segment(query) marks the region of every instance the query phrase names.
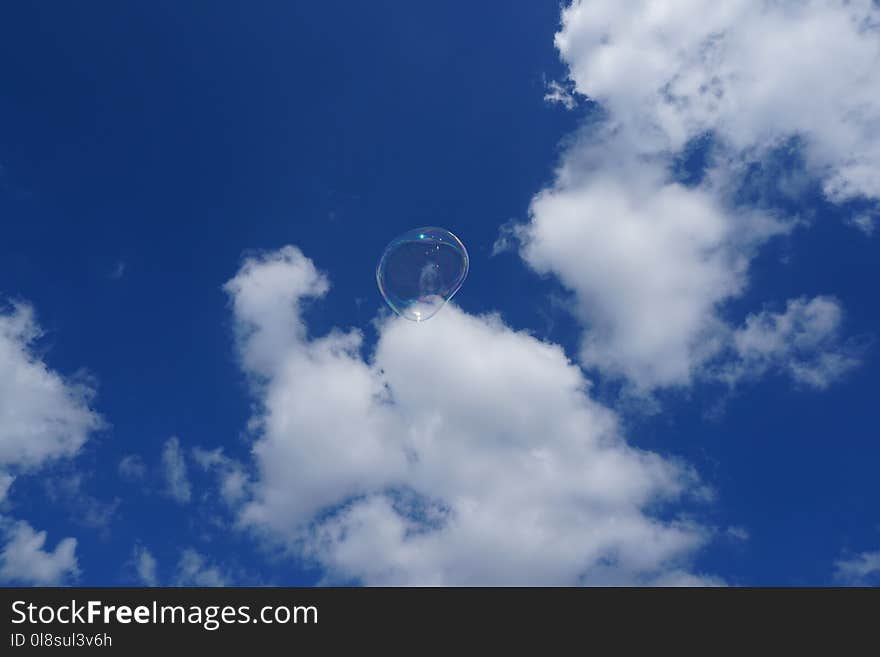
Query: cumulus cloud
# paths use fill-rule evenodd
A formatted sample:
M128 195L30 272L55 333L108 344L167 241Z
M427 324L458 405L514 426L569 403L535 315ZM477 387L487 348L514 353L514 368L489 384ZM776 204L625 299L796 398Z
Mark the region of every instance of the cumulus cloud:
M576 92L601 104L603 117L571 138L552 185L533 197L529 222L512 231L505 227L495 250L510 245L511 233L519 239L521 256L534 270L554 275L576 295L572 311L586 328L580 355L583 364L629 381L639 390L691 384L719 354L728 353L731 328L724 314L725 304L747 288L749 261L767 240L791 231L798 221L743 206L741 196L744 173L752 162L770 162L783 146L796 143L805 171L797 176L773 176L780 193L797 196L810 176L822 180L827 198L835 202L858 196L880 199L880 9L870 1L771 2L691 0L676 2L577 0L564 9L556 43ZM707 174L696 184L681 185L672 174L674 159L707 134L715 146Z
M838 581L851 585L876 585L880 580L880 551L864 552L840 559L835 562L835 576Z
M0 312L0 468L33 469L51 460L75 455L91 433L102 426L101 417L89 407L95 391L88 385L65 380L61 375L47 367L32 351L32 345L41 334L31 307L17 302L9 312Z
M226 287L235 315L241 364L251 379L259 410L251 422L257 475L239 515L241 524L323 565L327 581L356 581L368 584L429 584L716 583L687 570L692 555L708 539L708 529L674 516L671 505L701 488L694 472L681 463L627 445L615 415L591 399L589 382L559 347L506 327L497 316L472 317L450 305L428 323L415 324L395 317L378 324L379 339L370 362L360 356L362 337L358 331L333 331L321 337L310 337L300 311L304 303L328 292L328 281L298 249L287 248L247 260Z
M92 433L103 426L103 419L90 407L95 391L89 382L68 380L48 367L34 352L34 344L42 334L31 306L19 301L6 310L0 309L0 501L4 500L16 476L32 472L50 462L75 456ZM45 531L37 531L27 522L0 516L0 529L5 541L0 557L0 580L23 584L50 585L64 583L79 574L75 552L77 540L70 537L62 539L51 552L45 548L47 536ZM93 514L86 514L84 521L99 524L111 515L116 505L105 506L84 495L78 495L74 501L84 503Z
M45 549L47 535L45 531L35 531L27 522L17 521L9 524L4 531L7 542L0 553L0 579L7 582L43 586L60 585L77 576L79 571L75 553L77 541L73 538L65 538L59 542L52 551Z
M162 463L166 486L166 493L175 500L181 503L188 503L191 498L191 487L188 477L186 461L177 436L173 436L165 442L162 452Z
M743 327L734 332L733 341L739 359L728 367L723 376L731 383L744 378L758 376L771 369L787 373L795 382L822 389L826 387L859 364L858 350L841 342L838 335L842 321L842 308L835 298L819 296L809 300L802 298L790 300L784 312L776 313L766 311L748 316Z
M717 311L719 303L743 291L749 254L758 243L785 230L783 225L756 212L742 212L732 217L710 189L690 188L668 180L666 172L654 162L639 163L626 157L616 163L602 156L605 150L625 155L625 150L605 140L588 138L560 169L556 185L537 194L531 205L532 222L520 232L523 259L536 271L554 274L576 294L576 306L571 309L587 326L580 357L586 365L626 378L642 388L690 383L697 368L720 350L724 323Z
M656 2L649 0L576 0L562 12L562 27L555 41L577 91L598 101L642 143L643 152L679 151L692 137L711 132L732 151L758 157L790 136L802 136L808 165L824 180L826 194L834 201L857 196L880 198L880 29L880 7L871 0L809 0L802 2L774 2L691 0Z
M182 550L177 570L176 586L196 586L215 587L226 586L230 579L220 571L217 567L208 565L204 556L192 548Z

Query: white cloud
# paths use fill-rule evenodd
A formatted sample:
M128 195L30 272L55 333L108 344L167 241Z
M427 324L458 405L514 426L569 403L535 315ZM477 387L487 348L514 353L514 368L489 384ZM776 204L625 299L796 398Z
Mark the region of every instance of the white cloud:
M790 136L802 137L811 169L824 178L826 193L833 201L860 195L880 198L880 33L880 7L871 0L808 0L800 2L685 0L658 2L650 0L577 0L562 12L562 27L555 40L578 92L602 103L642 143L641 152L679 151L690 138L710 131L735 153L750 153L758 157Z
M661 519L653 512L701 489L695 474L683 464L626 445L615 414L591 400L588 383L559 347L511 330L495 316L472 317L450 305L429 322L415 324L395 317L378 325L379 341L370 363L360 357L361 334L352 330L310 339L299 312L304 299L325 295L329 283L296 248L287 248L248 261L227 285L236 319L240 359L253 384L260 410L250 423L256 439L253 448L258 474L239 519L243 525L323 564L329 581L359 581L369 584L524 584L716 582L687 573L688 561L709 536L708 529L684 520Z
M9 313L0 312L0 468L33 469L50 460L75 455L91 433L102 426L102 419L89 407L94 391L88 384L67 381L56 372L48 368L31 350L32 344L41 334L31 307L17 302Z
M625 147L616 147L617 135L606 141L580 143L563 165L554 188L541 191L531 203L532 222L519 232L523 244L521 253L528 264L538 272L555 274L574 292L578 303L571 309L588 327L581 348L581 361L606 373L627 378L640 388L690 383L697 369L720 349L724 323L718 314L719 303L742 292L750 251L769 236L785 231L784 226L757 213L742 212L732 217L709 189L687 187L667 180L666 172L655 163L638 162L625 156ZM613 162L614 152L622 158Z
M47 536L46 531L35 531L27 522L19 521L10 523L4 531L7 541L0 555L0 580L15 583L29 584L41 586L60 585L77 576L79 572L75 551L77 542L75 538L66 538L58 542L54 550L48 552L45 548Z
M48 498L55 504L68 510L74 522L92 528L107 530L113 522L121 503L119 497L109 501L101 500L87 492L85 488L85 478L80 472L66 475L57 475L45 480L44 484Z
M213 450L206 450L196 446L192 451L193 458L204 471L215 471L220 481L220 489L221 495L226 503L231 505L241 500L246 494L246 487L248 483L247 476L239 463L224 454L222 448L217 448Z
M732 383L743 378L759 376L769 370L784 371L796 382L817 388L825 388L860 363L855 349L841 343L839 336L843 310L835 298L819 296L809 300L802 298L790 300L782 313L763 312L749 316L743 327L734 332L733 341L739 359L728 366L722 377Z
M560 104L566 109L571 110L577 105L577 101L569 84L550 80L546 86L546 92L544 96L545 101L552 104Z
M0 504L5 500L9 490L11 486L15 479L15 477L7 473L0 472Z
M698 576L687 571L670 571L662 575L655 580L651 582L651 586L664 587L708 587L712 586L716 587L725 586L725 582L721 578L706 576Z
M90 406L95 391L89 382L68 380L49 368L34 352L34 344L42 334L31 306L18 301L7 311L0 310L0 501L4 500L16 475L25 474L55 460L75 456L92 433L103 426L103 420ZM75 553L76 538L63 538L52 551L45 550L46 532L34 530L27 522L0 516L0 528L6 540L0 556L0 579L17 583L43 585L61 584L79 574ZM85 515L85 520L99 522L107 515L97 514L110 508L94 505L88 508L98 515ZM95 501L81 495L77 500Z
M166 491L169 496L181 503L188 503L191 498L191 486L188 478L186 462L179 440L175 435L165 442L162 453L162 462L166 485Z
M204 557L194 549L188 548L182 551L178 565L176 586L196 586L215 587L226 586L230 579L216 567L208 565Z
M880 196L880 9L868 0L755 3L747 0L719 3L709 0L669 2L590 0L565 7L556 43L576 91L602 104L607 118L601 126L587 125L568 145L553 185L534 196L528 223L516 230L524 260L537 271L556 275L576 296L573 312L585 326L581 360L606 374L627 379L639 390L691 384L726 347L731 330L724 315L724 304L745 290L749 264L756 250L770 238L791 231L798 219L780 220L765 212L743 210L734 197L747 163L764 159L794 138L802 145L807 175L775 177L777 187L796 197L809 175L823 179L827 196L834 202L859 195ZM670 179L671 160L696 138L709 134L717 148L708 175L697 186L684 186ZM509 246L511 229L503 230L495 250Z
M864 552L846 558L842 558L835 562L835 577L841 582L852 585L863 585L876 584L880 579L880 551Z
M145 547L140 545L136 545L133 552L133 561L139 579L142 584L148 586L158 586L157 569L157 561L150 551Z
M865 213L854 216L850 221L850 224L868 236L872 236L876 228L878 216Z

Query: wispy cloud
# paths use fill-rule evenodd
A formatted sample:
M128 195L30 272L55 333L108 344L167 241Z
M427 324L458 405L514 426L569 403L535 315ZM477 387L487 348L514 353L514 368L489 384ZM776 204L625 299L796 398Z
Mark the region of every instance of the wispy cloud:
M880 583L880 550L871 552L864 552L842 558L836 561L834 565L835 578L840 582L851 585L875 585Z
M122 278L126 272L127 266L125 262L120 260L115 263L110 273L110 278L114 280L118 280Z
M850 224L868 236L872 236L874 234L878 221L878 215L864 213L855 215L850 221Z
M139 580L143 585L150 586L158 586L157 567L157 561L150 551L145 547L139 544L134 547L132 557L132 561Z
M118 497L108 500L99 499L85 490L85 477L82 473L76 472L69 474L61 474L46 479L44 483L48 497L56 504L68 510L73 521L87 527L103 530L108 530L117 514L121 501Z
M191 498L191 487L188 477L185 458L178 438L174 435L165 442L162 453L162 462L167 494L180 503L188 503Z
M545 101L552 104L559 104L569 110L573 109L578 104L573 92L573 84L566 82L561 83L556 81L550 80L546 86L546 92L544 96Z
M11 487L15 479L15 478L12 474L0 472L0 504L5 500L9 490Z
M209 564L204 556L192 548L187 548L182 551L177 567L176 586L197 586L218 587L228 585L230 581L229 576L225 574L217 567Z
M748 541L750 537L750 533L745 527L737 526L731 526L726 529L725 533L731 538L737 541L743 542Z
M224 454L222 448L217 448L213 450L207 450L196 446L192 451L193 458L202 470L216 472L219 478L221 495L225 502L231 505L237 503L245 497L248 481L247 476L242 465Z
M121 458L118 465L118 470L121 476L126 479L132 481L136 481L143 480L146 475L146 466L141 456L134 454L129 454Z

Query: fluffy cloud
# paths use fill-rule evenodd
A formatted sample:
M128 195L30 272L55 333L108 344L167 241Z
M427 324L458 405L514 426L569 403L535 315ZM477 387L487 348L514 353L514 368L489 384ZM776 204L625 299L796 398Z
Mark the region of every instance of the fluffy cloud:
M33 353L32 346L41 334L31 306L15 302L7 312L0 311L0 501L4 500L17 474L30 472L51 461L74 456L93 432L102 427L103 419L89 406L95 391L87 384L67 380L51 369ZM75 538L63 538L52 551L45 550L46 532L35 530L26 522L0 516L0 530L6 540L0 555L0 580L27 584L46 585L59 584L78 575ZM89 509L97 513L113 509L81 495L76 501L95 502ZM85 521L101 521L99 515L86 515Z
M792 135L803 137L808 165L825 180L825 191L834 201L856 196L880 197L880 27L880 7L871 0L818 0L773 2L692 0L663 1L639 0L576 0L562 12L562 27L555 41L577 91L601 103L641 141L644 152L679 151L692 137L711 132L734 152L759 155Z
M725 325L718 313L719 303L742 292L750 253L758 243L785 230L785 226L756 212L740 212L733 217L709 189L689 188L669 180L664 169L653 162L640 162L627 158L625 145L618 147L619 135L597 140L588 139L573 150L559 172L556 186L537 194L531 205L532 223L519 231L524 259L535 271L554 274L575 293L576 305L572 310L589 329L582 343L581 358L585 364L628 379L641 388L690 383L696 369L721 349L720 335ZM618 162L602 156L605 150L622 156Z
M32 469L52 459L74 456L87 439L89 434L101 426L102 420L89 406L94 393L88 385L67 381L49 368L31 352L31 345L42 334L35 321L32 308L24 304L14 304L10 313L0 313L0 468Z
M429 322L417 324L393 317L378 324L379 338L371 361L361 358L361 333L333 331L322 337L309 337L300 312L304 301L326 294L329 282L297 248L290 247L248 261L225 287L232 300L242 365L251 379L260 410L251 422L258 475L240 512L240 523L324 565L328 581L357 581L372 584L525 584L715 582L687 572L687 564L709 535L707 529L669 514L669 505L701 490L695 474L683 464L626 445L615 415L589 398L589 383L558 347L509 329L496 316L471 317L451 305Z
M732 382L741 378L758 376L771 369L785 372L796 382L817 388L824 388L859 364L856 350L841 343L838 336L842 319L842 310L838 301L828 297L817 297L808 301L804 298L789 301L784 312L774 313L766 311L748 317L743 327L735 332L733 340L739 359L729 366L723 376Z
M865 552L839 559L835 564L835 578L843 583L853 585L875 585L880 579L880 551Z
M188 478L186 462L179 440L175 435L165 442L162 453L162 463L166 486L166 493L175 500L181 503L188 503L191 498L191 486Z
M54 550L50 551L45 549L47 535L45 531L35 531L27 522L19 521L10 524L5 531L7 541L0 555L0 580L42 586L59 585L78 575L79 571L75 552L77 541L73 538L66 538L58 542Z
M529 222L516 231L524 260L538 272L553 274L576 295L573 310L587 328L580 355L585 364L629 381L639 389L690 384L716 356L728 351L731 328L724 315L724 303L744 291L750 260L765 241L790 230L797 222L743 209L736 192L749 162L764 160L794 139L809 175L822 179L829 200L839 201L856 196L880 197L880 9L870 1L773 2L686 0L675 2L577 0L564 9L556 43L576 91L599 102L606 112L602 126L588 125L568 144L553 185L534 196ZM699 185L684 186L671 179L671 163L686 147L704 134L712 136L716 154L710 172ZM790 177L775 182L796 196ZM499 245L510 244L510 230L502 234Z

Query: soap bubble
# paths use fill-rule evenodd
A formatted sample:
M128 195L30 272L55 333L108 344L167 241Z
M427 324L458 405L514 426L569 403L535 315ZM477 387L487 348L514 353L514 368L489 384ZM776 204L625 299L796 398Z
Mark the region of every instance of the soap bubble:
M401 316L414 321L423 321L433 316L460 288L468 273L469 259L464 245L454 234L442 228L434 227L423 227L408 231L392 240L384 250L377 267L376 276L379 290L390 307Z

